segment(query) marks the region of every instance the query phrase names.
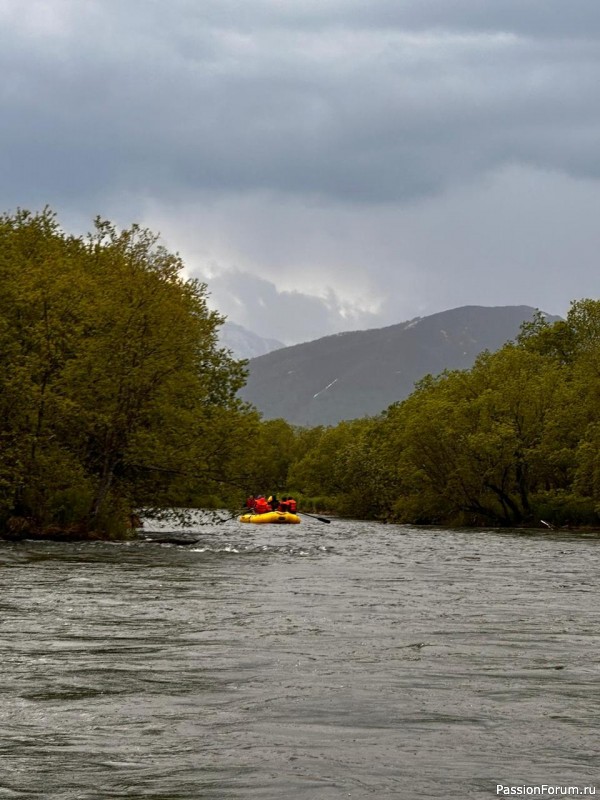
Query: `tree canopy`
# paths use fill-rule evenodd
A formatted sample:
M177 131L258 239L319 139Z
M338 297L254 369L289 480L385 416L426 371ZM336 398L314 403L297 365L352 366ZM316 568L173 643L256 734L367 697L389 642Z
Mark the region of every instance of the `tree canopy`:
M409 397L376 416L313 429L295 428L283 420L266 420L237 398L245 379L245 365L217 343L222 317L207 307L207 285L183 277L181 258L161 247L157 235L136 225L122 231L106 220L96 219L92 233L79 237L64 234L50 209L39 213L24 211L0 216L0 527L5 531L120 536L133 509L241 505L246 493L292 492L315 508L351 516L404 522L482 525L597 524L600 518L600 300L574 300L566 319L549 325L541 313L522 327L520 335L495 353L483 352L471 369L424 377Z
M96 219L93 232L84 237L65 236L51 210L38 213L23 211L0 218L0 388L2 453L0 461L0 521L37 530L66 525L75 529L119 532L131 508L140 505L178 505L225 493L239 471L243 428L256 428L258 417L235 398L244 380L244 365L218 346L217 335L222 318L207 307L207 286L181 277L182 260L159 245L157 236L136 225L121 231L107 221Z
M552 524L599 524L600 514L600 301L588 299L573 302L567 318L550 325L541 314L523 326L519 337L494 353L483 352L471 370L448 372L423 379L407 399L390 407L380 416L322 429L299 461L291 465L290 478L302 491L327 493L332 506L343 513L412 523L493 525Z

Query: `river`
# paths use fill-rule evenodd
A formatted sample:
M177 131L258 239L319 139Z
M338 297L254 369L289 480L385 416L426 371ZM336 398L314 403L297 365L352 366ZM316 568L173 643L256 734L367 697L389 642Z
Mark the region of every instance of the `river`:
M0 649L2 672L0 715L0 798L87 800L122 798L152 800L331 800L373 798L487 798L496 796L497 786L595 787L598 779L598 726L600 706L598 567L600 539L593 536L517 531L450 531L335 520L329 525L305 518L301 526L240 525L237 521L189 528L201 541L189 547L151 543L0 543Z

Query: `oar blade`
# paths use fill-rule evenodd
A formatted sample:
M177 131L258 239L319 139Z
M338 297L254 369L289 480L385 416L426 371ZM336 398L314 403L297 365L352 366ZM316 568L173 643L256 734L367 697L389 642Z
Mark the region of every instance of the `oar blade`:
M331 520L312 514L306 513L308 512L298 512L300 511L296 512L300 515L306 516L312 519L314 519L324 523L328 524L332 521Z

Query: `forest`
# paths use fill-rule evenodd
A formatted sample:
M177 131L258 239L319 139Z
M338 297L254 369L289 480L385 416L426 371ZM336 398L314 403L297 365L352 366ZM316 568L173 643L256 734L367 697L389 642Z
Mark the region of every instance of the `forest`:
M549 325L541 314L522 327L519 337L495 353L481 353L472 369L423 378L409 397L377 415L320 428L297 428L282 420L266 420L236 396L245 379L245 365L217 343L222 316L208 308L208 286L184 277L181 257L162 248L157 235L136 225L122 231L99 217L85 237L65 234L51 209L36 213L22 210L0 217L0 437L0 531L11 538L28 535L115 538L131 535L132 521L141 508L157 513L172 508L239 508L248 493L294 492L303 508L357 518L416 524L486 526L597 526L600 509L600 300L574 300L566 319Z

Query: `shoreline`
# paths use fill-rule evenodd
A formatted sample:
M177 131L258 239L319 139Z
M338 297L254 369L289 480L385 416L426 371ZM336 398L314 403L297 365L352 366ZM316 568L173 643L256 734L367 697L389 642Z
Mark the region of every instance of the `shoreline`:
M162 534L145 534L141 520L139 525L127 527L120 536L108 535L98 531L87 531L71 528L60 529L55 527L44 530L27 528L0 531L0 542L17 543L28 541L67 543L143 541L158 543L189 544L193 542L187 538L176 535L170 536L166 531ZM408 527L427 531L444 529L450 531L480 531L484 533L491 530L500 532L517 531L525 531L533 533L543 533L549 536L560 534L600 534L600 527L582 525L552 526L551 528L546 525L490 526L448 525L441 523L436 524L409 524ZM385 525L407 527L407 523L397 523L385 520L363 520Z

